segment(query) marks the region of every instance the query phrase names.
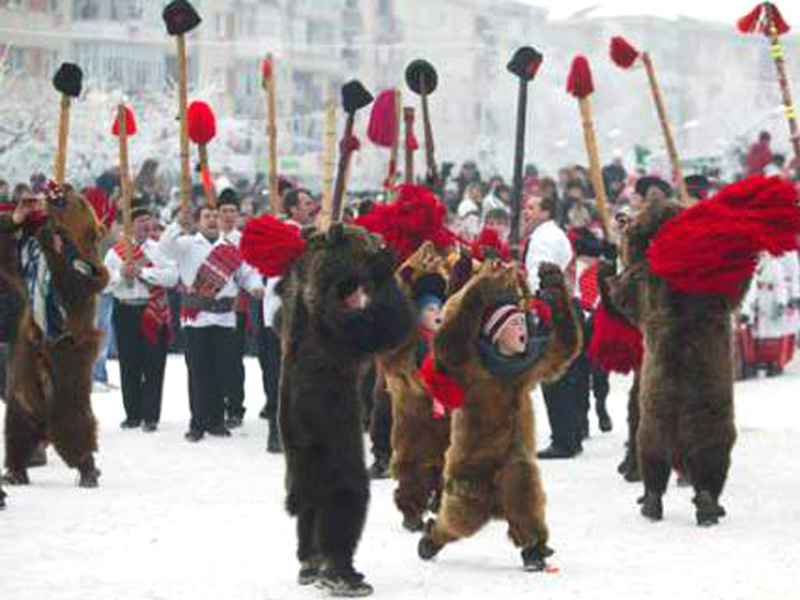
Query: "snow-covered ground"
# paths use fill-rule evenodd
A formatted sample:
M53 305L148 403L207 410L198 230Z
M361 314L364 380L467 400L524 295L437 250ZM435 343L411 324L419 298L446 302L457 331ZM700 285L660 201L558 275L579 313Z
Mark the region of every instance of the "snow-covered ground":
M665 499L665 521L653 525L637 514L638 485L625 483L614 470L622 455L627 379L614 379L610 406L616 425L612 434L593 433L579 459L540 463L549 500L548 515L558 574L524 574L518 553L506 539L504 526L494 522L474 537L446 548L433 563L424 563L416 557L417 536L405 532L392 502L392 481L375 482L367 527L357 557L357 567L365 572L380 598L481 600L511 598L565 599L798 600L800 593L800 367L796 362L784 377L737 384L739 438L723 503L730 513L718 528L696 528L690 490L671 488ZM50 450L50 464L31 471L32 486L9 489L8 509L0 514L0 600L269 600L324 597L322 591L295 585L294 524L282 510L283 460L265 453L266 423L255 416L262 403L256 362L247 362L248 414L244 427L228 439L207 439L194 446L182 440L188 413L183 360L173 356L168 364L163 423L158 433L119 430L123 413L119 392L94 395L94 408L100 422L99 464L103 472L99 490L75 488L76 477ZM540 397L536 398L540 444L547 441L547 423Z

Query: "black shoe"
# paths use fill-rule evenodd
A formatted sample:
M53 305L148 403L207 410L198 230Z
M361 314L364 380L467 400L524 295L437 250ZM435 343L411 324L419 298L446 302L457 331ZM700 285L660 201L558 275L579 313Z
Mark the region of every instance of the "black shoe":
M142 428L143 431L149 433L156 432L158 428L158 423L156 422L151 421L147 421L143 423Z
M382 456L376 456L373 463L368 469L369 477L374 480L388 479L390 477L389 466L389 459Z
M184 439L192 443L199 442L204 436L204 434L201 430L191 429L184 434Z
M598 414L599 428L601 432L608 432L612 431L613 427L613 423L610 417L607 412L604 411Z
M207 429L207 432L211 435L217 437L230 437L231 433L229 429L226 428L224 424L220 424Z
M663 506L661 496L648 492L636 501L641 505L641 514L652 521L659 521L663 519Z
M559 446L552 444L549 447L537 453L537 457L542 460L555 459L565 459L574 458L577 454L577 452L573 450L568 450Z
M232 416L225 420L225 426L229 429L234 429L238 428L242 426L243 421L242 417L238 416Z
M696 507L696 520L698 526L706 527L719 524L719 518L726 516L726 510L714 500L710 493L706 491L700 491L693 500Z
M306 561L301 563L301 568L298 574L298 584L302 586L309 585L316 583L319 579L321 571L317 561Z
M580 441L590 438L590 427L588 419L587 419L582 422L580 433Z
M139 428L141 424L141 420L127 418L119 424L122 429L132 429Z
M10 485L29 485L30 481L26 470L15 470L7 469L2 478L2 481Z
M266 404L260 411L258 416L262 419L267 420L269 419L269 416Z
M521 555L523 562L523 570L530 572L543 572L547 567L546 558L553 555L554 551L545 544L541 545L529 546L522 550Z
M268 435L267 448L267 452L273 454L281 454L283 450L281 439L279 434L277 430L270 429Z
M31 468L45 466L47 463L46 445L39 445L32 452L28 462L28 467Z
M423 560L427 561L433 559L441 550L443 546L436 544L427 532L420 540L418 544L418 556Z
M5 501L6 495L1 488L0 491L0 510L5 509L6 507L6 503Z
M351 568L341 571L328 568L321 572L317 581L317 586L328 591L332 597L364 597L372 594L374 590L372 586L364 581L364 576Z

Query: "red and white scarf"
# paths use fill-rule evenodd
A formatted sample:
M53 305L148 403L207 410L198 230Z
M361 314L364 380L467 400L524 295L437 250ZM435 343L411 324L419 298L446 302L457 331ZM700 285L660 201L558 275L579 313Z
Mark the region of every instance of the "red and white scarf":
M238 247L230 242L224 242L214 246L206 259L198 270L193 283L188 293L203 299L213 300L225 286L232 276L241 267L242 259ZM193 320L199 313L201 309L191 308L182 308L182 315Z

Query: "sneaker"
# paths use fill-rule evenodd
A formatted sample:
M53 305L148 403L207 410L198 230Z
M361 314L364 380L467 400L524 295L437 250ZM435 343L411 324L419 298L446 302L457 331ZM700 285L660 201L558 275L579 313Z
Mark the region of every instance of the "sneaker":
M302 586L309 585L316 583L319 579L321 570L315 561L307 561L302 563L301 564L301 568L298 574L298 584Z
M224 424L220 424L209 428L207 431L210 435L217 437L231 437L231 432Z
M364 597L372 594L374 590L372 586L364 581L363 575L351 568L344 571L338 571L331 569L326 569L321 572L317 581L317 586L328 591L332 597Z
M127 418L120 423L121 429L132 429L139 428L141 424L141 420Z
M145 432L149 433L156 432L158 428L158 424L157 422L149 421L145 421L142 426L142 430Z
M204 433L202 431L191 429L184 434L184 439L192 443L198 442L204 437Z

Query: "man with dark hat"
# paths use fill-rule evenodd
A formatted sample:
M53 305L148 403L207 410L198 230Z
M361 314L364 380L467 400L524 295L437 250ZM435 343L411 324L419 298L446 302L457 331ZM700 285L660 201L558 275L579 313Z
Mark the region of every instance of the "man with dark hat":
M148 207L138 202L132 209L132 240L122 240L108 251L105 260L110 276L108 287L114 298L112 321L117 340L123 401L126 417L120 426L124 429L141 428L147 432L156 431L160 417L165 366L170 334L170 313L165 291L178 283L178 267L159 252L158 245L149 235L151 216Z
M668 200L674 196L673 190L671 185L663 179L657 176L643 176L636 181L635 187L635 191L643 200L647 205L651 202Z

